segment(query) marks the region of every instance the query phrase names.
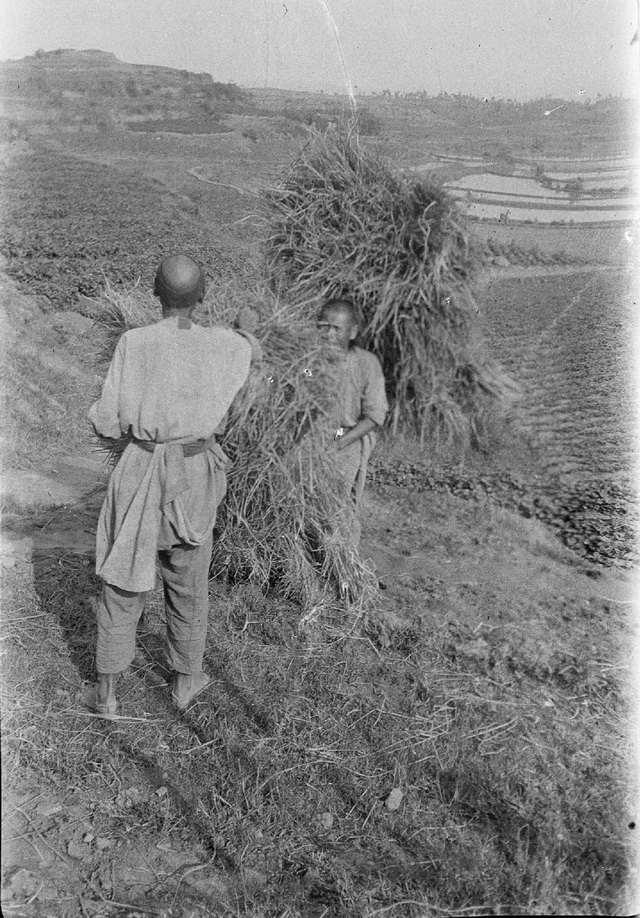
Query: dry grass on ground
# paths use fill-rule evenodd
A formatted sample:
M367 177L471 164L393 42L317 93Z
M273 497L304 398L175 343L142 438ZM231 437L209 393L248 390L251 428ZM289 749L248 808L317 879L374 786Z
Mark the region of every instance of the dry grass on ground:
M160 594L153 594L140 632L137 662L120 683L123 719L108 723L86 715L79 702L79 680L93 678L94 606L99 587L88 558L33 548L33 568L18 563L5 576L4 749L7 788L18 799L26 777L50 798L85 806L80 817L22 802L13 822L59 866L40 870L47 890L66 869L73 878L67 889L84 897L54 915L103 915L106 901L138 903L141 914L184 916L403 916L482 914L615 914L625 883L626 776L624 772L625 710L619 678L624 627L617 602L603 600L616 586L588 576L592 569L569 567L542 530L486 505L463 505L450 495L409 495L387 488L368 502L369 542L380 567L390 572L385 614L377 627L345 633L342 620L329 611L306 622L299 606L249 587L211 583L211 629L204 663L214 678L211 687L183 717L169 707Z

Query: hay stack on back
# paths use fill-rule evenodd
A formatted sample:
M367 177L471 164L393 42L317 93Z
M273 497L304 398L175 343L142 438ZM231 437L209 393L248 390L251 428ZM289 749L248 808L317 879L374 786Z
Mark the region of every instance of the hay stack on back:
M377 590L375 578L352 548L349 535L353 510L341 497L340 481L332 458L331 430L323 421L335 406L335 375L330 356L321 348L314 322L278 303L267 290L239 298L236 291L208 294L193 318L203 324L231 324L241 305L250 306L259 317L255 331L263 350L262 364L231 406L221 446L234 463L228 473L228 492L216 525L212 566L214 576L251 582L264 591L272 587L310 607L330 603L334 598L347 596L358 607ZM135 290L121 293L108 285L94 305L93 316L106 332L102 358L109 361L122 332L160 320L158 302L151 294ZM107 446L111 462L116 462L128 441L110 441Z
M423 442L426 436L463 445L477 441L482 433L482 416L489 403L503 394L507 382L502 374L481 351L473 292L483 261L455 204L442 189L431 183L397 177L380 158L361 149L356 133L344 129L318 134L289 169L280 188L268 194L272 226L267 242L267 264L272 281L284 296L311 312L326 297L348 297L356 303L363 320L363 344L380 358L394 406L392 423L415 430Z
M503 391L503 379L479 351L475 330L474 281L481 263L455 206L441 190L427 183L399 180L379 158L363 153L353 133L333 132L322 137L293 164L280 189L267 194L272 224L266 244L270 289L241 294L230 289L206 298L198 321L230 325L240 306L251 306L261 318L255 330L265 353L261 372L233 403L221 445L233 460L228 495L218 523L212 567L215 574L250 581L264 590L274 586L309 606L345 592L360 605L377 591L375 578L350 545L351 507L343 500L325 422L335 405L334 372L318 341L314 321L321 303L328 297L350 297L362 313L365 345L379 355L394 404L393 426L407 425L419 433L469 442L479 435L484 406ZM108 286L95 307L95 317L108 331L104 356L109 358L122 331L160 318L154 297L136 290L122 295ZM111 455L116 460L122 444L110 444Z

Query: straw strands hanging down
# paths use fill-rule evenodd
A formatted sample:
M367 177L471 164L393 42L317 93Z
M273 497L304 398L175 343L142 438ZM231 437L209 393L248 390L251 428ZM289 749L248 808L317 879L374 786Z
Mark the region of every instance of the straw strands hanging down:
M275 289L307 313L328 297L349 297L356 304L362 319L362 344L380 357L393 405L392 426L413 429L421 437L465 445L482 439L482 418L489 405L502 397L510 387L507 378L485 353L479 336L474 295L483 260L454 201L437 184L396 176L380 157L363 149L355 132L347 127L316 134L285 175L280 186L266 195L270 226L266 248L268 273Z
M372 571L362 563L352 544L353 509L335 469L333 440L327 418L335 407L335 357L320 347L315 326L301 315L278 303L269 291L241 292L231 288L209 292L194 318L200 325L232 325L241 308L250 308L258 320L254 333L261 344L262 360L252 364L251 377L232 405L220 444L233 463L228 471L228 493L220 509L214 537L212 575L252 583L264 591L272 587L310 608L332 602L337 597L346 598L359 607L378 590ZM138 289L122 292L108 285L93 304L92 315L102 330L101 358L109 360L121 334L128 329L157 322L161 317L158 300ZM112 464L116 462L129 441L125 439L103 443Z

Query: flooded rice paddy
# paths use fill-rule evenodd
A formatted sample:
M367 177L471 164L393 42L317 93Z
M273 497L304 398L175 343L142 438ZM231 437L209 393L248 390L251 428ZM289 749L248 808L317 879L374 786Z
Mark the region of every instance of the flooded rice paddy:
M634 219L637 212L635 207L616 208L608 207L579 207L551 208L526 206L518 207L512 198L502 203L462 202L465 213L473 219L550 224L556 223L575 224L587 224L620 223Z
M595 173L590 172L580 173L578 177L585 191L592 191L602 189L617 191L623 191L631 185L637 186L637 176L631 175L626 171L619 172L614 170L613 172ZM557 182L564 183L576 180L575 174L560 172L556 173L545 173L547 179L552 182Z
M619 222L632 219L638 211L638 197L631 193L616 193L616 186L601 184L612 180L604 177L592 179L590 189L583 181L579 195L570 190L570 182L566 180L558 181L558 188L550 188L538 179L488 173L479 173L465 176L445 184L452 195L459 200L462 207L469 216L476 219L494 219L503 221L550 223L596 223ZM624 187L629 189L632 179L626 172L623 180L618 175L615 181L626 181ZM579 177L572 174L572 179L577 182Z
M639 212L638 165L630 160L616 160L615 164L587 160L554 162L543 165L532 162L521 162L511 175L488 171L469 174L446 182L445 186L469 216L476 219L549 224L554 223L613 223L633 219Z
M582 157L565 157L537 155L535 161L547 171L555 170L568 172L574 175L579 172L592 170L600 172L633 169L640 166L640 160L636 157L622 153L613 157L598 158L586 156Z
M569 192L553 191L544 187L536 179L516 176L508 176L490 173L470 174L445 185L452 193L459 196L459 192L480 195L526 196L533 198L541 198L551 200L571 200Z

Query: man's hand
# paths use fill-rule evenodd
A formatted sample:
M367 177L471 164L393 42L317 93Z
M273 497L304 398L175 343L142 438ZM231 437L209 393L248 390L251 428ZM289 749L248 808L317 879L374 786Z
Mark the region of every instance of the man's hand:
M254 334L258 321L257 315L253 310L248 307L243 307L237 314L234 322L234 326L238 333L242 335L249 343L251 347L251 364L253 367L261 365L263 357L263 351L261 346Z
M234 325L237 330L254 334L258 323L258 317L254 310L249 307L242 307L236 315Z
M356 425L336 440L337 449L340 451L348 447L353 443L358 441L371 432L378 426L375 421L369 418L361 418Z

